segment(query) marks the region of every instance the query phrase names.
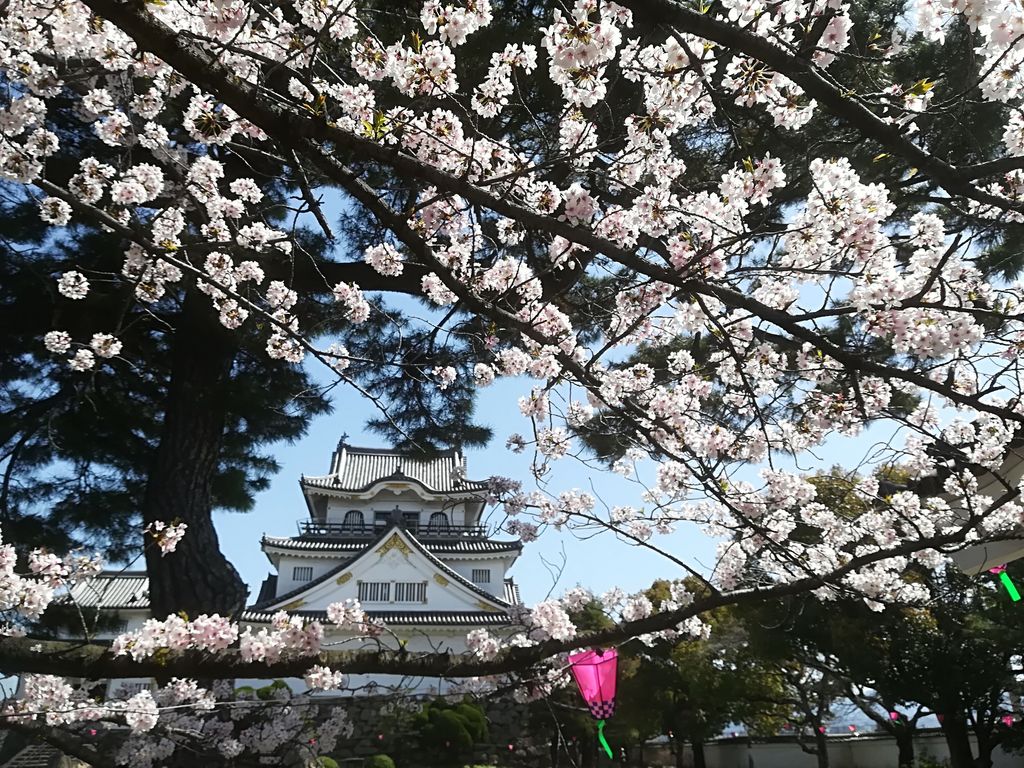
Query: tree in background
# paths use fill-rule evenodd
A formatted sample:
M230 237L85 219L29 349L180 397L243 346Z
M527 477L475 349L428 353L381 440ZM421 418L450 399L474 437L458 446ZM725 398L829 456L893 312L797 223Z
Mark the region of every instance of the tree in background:
M704 743L719 737L729 724L743 723L751 734L776 733L787 716L779 701L783 691L783 678L751 648L746 629L735 609L722 608L705 615L709 634L705 637L679 637L648 644L638 640L629 643L623 650L640 661L634 673L623 679L622 686L621 722L636 723L638 740L671 733L677 767L682 765L684 744L690 744L696 768L705 767ZM680 586L657 580L646 593L655 608L679 596ZM700 585L691 581L688 586L698 592Z

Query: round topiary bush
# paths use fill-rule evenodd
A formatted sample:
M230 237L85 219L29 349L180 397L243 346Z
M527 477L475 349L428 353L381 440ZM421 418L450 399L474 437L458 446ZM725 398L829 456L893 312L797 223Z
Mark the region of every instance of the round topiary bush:
M385 754L376 754L367 758L364 763L364 768L395 768L395 764L391 757Z

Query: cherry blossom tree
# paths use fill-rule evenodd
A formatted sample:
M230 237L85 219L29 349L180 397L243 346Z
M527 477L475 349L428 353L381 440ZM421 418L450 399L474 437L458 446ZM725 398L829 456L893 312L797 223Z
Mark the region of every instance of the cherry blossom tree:
M118 759L151 765L173 760L178 741L217 742L221 759L257 759L342 733L342 719L326 720L312 737L301 715L249 722L228 693L195 682L259 676L302 676L313 689L339 685L338 675L367 672L463 677L529 675L534 695L563 679L564 652L576 647L707 630L699 616L714 607L757 603L812 591L822 600L854 594L875 610L931 597L907 568L941 569L957 549L1017 537L1023 519L1011 462L1022 418L1020 285L1011 266L1022 218L1024 13L1008 0L921 1L897 7L815 0L644 1L506 4L501 12L531 14L517 39L491 34L497 10L486 0L398 5L356 0L251 1L9 0L2 10L0 175L38 198L38 215L57 232L83 221L120 240L123 260L116 274L70 269L52 278L64 301L84 302L100 284L124 284L132 307L155 307L177 292L227 331L259 331L268 357L296 365L312 357L354 387L360 365L389 380L484 388L500 377L529 381L518 404L526 434L509 437L509 450L533 450L537 488L494 477L491 500L507 515L506 529L529 541L552 528L619 535L661 559L674 588L656 611L646 596L614 590L600 597L615 626L579 633L568 614L595 598L581 588L512 616L508 636L473 631L466 657L408 654L354 605L333 606L327 623L379 639L377 649L342 652L323 648L323 626L282 615L259 632L234 622L235 598L216 614L157 617L110 647L12 636L0 639L4 671L29 675L12 721L92 760L88 731L114 723L131 732ZM261 158L300 182L315 223L329 229L319 201L332 194L364 228L358 257L322 270L264 206L261 180L243 169ZM369 292L391 287L429 303L412 337L459 353L369 359L304 316L303 295L331 296L331 316L355 338L381 309ZM43 611L56 590L89 568L39 552L20 576L7 546L0 592L14 630ZM38 342L73 373L120 366L125 327L55 327ZM636 504L603 512L590 493L557 486L557 463L596 455L637 482ZM848 484L862 511L852 516L819 501L820 447L870 429L886 437L831 481ZM66 102L107 149L62 175L47 162L62 145L53 121ZM169 683L120 704L85 700L59 678L151 676ZM662 538L686 521L721 541L712 571L674 555ZM205 518L144 521L188 527L172 553L202 574ZM935 58L950 45L967 52L969 65L935 71ZM368 394L396 434L408 427L389 401ZM908 482L895 488L879 479L895 468ZM703 584L699 597L684 588L684 576Z

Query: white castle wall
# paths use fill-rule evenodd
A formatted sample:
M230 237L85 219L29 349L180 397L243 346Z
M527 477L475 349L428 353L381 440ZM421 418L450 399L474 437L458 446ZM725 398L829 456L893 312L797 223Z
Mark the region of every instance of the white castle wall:
M426 603L396 602L363 602L363 607L369 610L422 610L429 605L429 610L444 611L474 611L480 609L477 603L480 597L453 579L434 579L436 571L426 559L414 551L404 554L399 547L390 548L385 554L379 555L376 550L385 545L391 539L386 539L364 557L360 558L340 575L312 588L308 594L303 596L302 610L325 610L329 604L341 600L358 598L358 581L426 582ZM392 586L391 597L396 595Z
M371 499L348 498L329 496L327 500L326 513L326 522L339 523L343 522L347 511L355 510L363 513L365 524L372 526L375 512L391 513L397 505L404 512L420 511L420 525L427 525L431 514L438 512L444 512L448 515L450 524L459 526L473 524L472 513L467 520L466 502L454 502L449 499L426 499L413 491L405 490L398 492L389 490L386 485Z

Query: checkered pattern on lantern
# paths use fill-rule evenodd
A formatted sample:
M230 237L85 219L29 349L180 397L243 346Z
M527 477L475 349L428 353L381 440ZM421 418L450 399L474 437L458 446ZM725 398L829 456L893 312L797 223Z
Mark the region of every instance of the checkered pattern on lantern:
M597 719L606 719L614 715L616 703L614 699L609 701L594 702L589 705L590 711L593 717Z

